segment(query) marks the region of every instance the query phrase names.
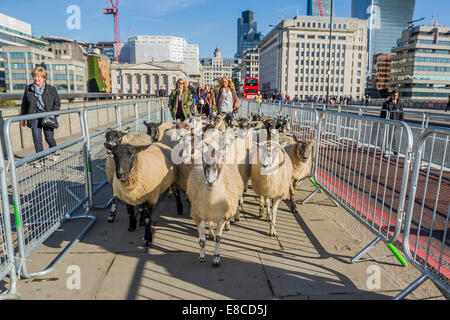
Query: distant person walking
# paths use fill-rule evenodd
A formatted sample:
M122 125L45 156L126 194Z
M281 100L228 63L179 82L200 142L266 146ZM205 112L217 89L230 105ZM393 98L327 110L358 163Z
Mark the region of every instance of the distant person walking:
M192 82L190 80L188 88L193 98L193 103L190 108L191 113L193 114L195 110L195 107L198 101L197 92L197 91L194 86Z
M163 86L161 86L158 92L158 97L166 97L167 95L166 91Z
M446 108L445 112L446 111L447 112L450 106L450 94L449 96Z
M236 113L240 106L239 100L236 93L234 85L227 77L223 77L220 81L220 87L217 102L218 109L218 113L225 115L230 114L232 117L235 112Z
M188 117L191 112L190 106L193 104L193 98L188 89L186 81L180 78L176 81L177 88L172 91L169 97L169 102L168 107L171 113L173 119L184 121Z
M388 111L390 120L404 121L404 116L402 104L399 98L399 94L397 90L393 90L391 94L390 99L384 102L380 115L381 118L388 119ZM398 146L397 145L396 132L395 127L391 127L391 131L390 129L387 136L388 138L388 142L385 148L392 148L394 155L397 155L397 150ZM392 135L392 146L389 145L389 139Z
M46 70L42 67L37 67L31 72L35 83L28 85L25 89L21 106L21 115L32 114L36 113L56 111L60 110L61 102L56 88L50 85L46 82L47 76ZM55 129L43 126L42 118L25 121L21 121L20 125L29 127L32 131L32 136L36 154L44 150L42 140L42 130L43 130L46 142L47 142L50 148L55 147L56 143L54 137L54 130ZM50 160L57 161L58 159L58 154L56 152ZM42 161L35 164L35 167L40 167L45 164Z

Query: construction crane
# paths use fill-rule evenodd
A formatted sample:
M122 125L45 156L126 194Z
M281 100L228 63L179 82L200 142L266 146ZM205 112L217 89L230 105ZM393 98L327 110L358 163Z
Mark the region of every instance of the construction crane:
M112 8L107 8L103 9L103 13L106 14L113 14L114 16L114 52L115 60L116 62L120 62L120 38L119 19L119 15L118 8L119 0L117 0L115 5L114 6L113 0L110 0Z

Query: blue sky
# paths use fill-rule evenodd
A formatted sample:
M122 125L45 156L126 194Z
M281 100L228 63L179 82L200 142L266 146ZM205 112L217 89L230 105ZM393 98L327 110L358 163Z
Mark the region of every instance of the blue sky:
M200 57L211 57L217 44L221 50L224 57L233 57L236 50L236 22L242 11L249 10L254 11L255 19L258 23L259 31L265 34L271 29L269 25L278 23L283 17L288 18L295 17L298 8L299 14L306 14L306 0L295 1L291 0L228 0L224 1L214 0L120 0L119 7L120 30L122 42L128 30L128 36L139 35L168 35L184 37L190 43L198 43L200 50ZM54 35L67 37L80 41L96 42L101 41L112 41L114 37L113 28L113 17L102 14L102 9L110 5L110 0L1 0L0 12L32 24L32 30L34 35ZM441 25L450 25L450 0L416 0L415 18L426 17L421 23L432 24L432 18L433 12ZM70 5L78 5L81 10L81 28L70 30L66 27L66 21L70 15L65 12ZM351 13L351 0L335 0L336 16L349 17Z

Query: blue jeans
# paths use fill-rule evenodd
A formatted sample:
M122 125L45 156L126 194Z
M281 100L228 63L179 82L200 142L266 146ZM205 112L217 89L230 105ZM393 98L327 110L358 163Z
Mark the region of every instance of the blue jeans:
M41 128L40 125L41 119L32 119L31 122L32 135L36 153L40 152L44 150L42 140L42 129L44 132L45 139L51 149L51 147L56 147L56 143L54 139L54 129Z

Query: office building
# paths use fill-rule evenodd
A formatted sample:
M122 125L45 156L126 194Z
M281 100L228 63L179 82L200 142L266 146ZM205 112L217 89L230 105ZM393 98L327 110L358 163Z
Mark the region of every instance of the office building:
M130 37L124 46L121 51L121 62L123 63L138 64L148 62L161 62L165 61L178 62L183 62L186 67L186 71L189 76L195 77L199 77L199 49L197 44L188 44L184 38L168 36L137 36L133 37Z
M242 80L247 77L252 77L259 78L259 49L260 48L256 47L255 48L251 48L244 51L243 54L241 65L241 70Z
M365 20L348 18L333 18L332 33L330 40L329 18L314 16L297 16L293 19L285 19L276 26L264 37L259 46L260 58L259 69L260 87L263 94L270 95L274 92L286 93L291 97L297 96L302 99L313 96L320 98L326 98L328 93L328 77L330 81L330 96L338 96L350 95L354 98L364 95L365 87L365 71L367 67L367 24Z
M399 91L399 95L405 99L420 100L447 100L450 94L450 27L442 26L436 24L432 26L425 26L427 25L413 27L403 31L401 37L397 42L397 46L391 51L397 55L392 57L391 71L391 75L393 86Z
M307 0L307 15L310 16L327 16L329 17L331 13L331 2L334 0ZM335 16L334 12L333 11L333 16Z
M0 13L0 91L6 91L5 65L5 61L3 58L2 50L1 46L30 46L32 47L41 48L49 43L41 38L32 35L32 31L31 24L25 22L7 15Z
M66 55L55 55L55 53L44 49L28 46L2 46L3 58L5 65L6 91L13 93L22 93L27 85L33 82L31 71L37 66L43 66L47 71L47 82L56 88L60 93L82 92L86 92L86 63L77 59L73 59Z
M203 67L203 71L204 75L203 82L204 85L214 86L218 85L218 80L222 77L226 77L231 80L232 79L234 63L235 60L232 58L222 58L220 49L216 47L214 51L214 56L211 58L201 58L200 62Z
M368 19L372 16L372 22L370 27L368 24L368 40L369 62L368 71L372 71L372 56L379 53L389 53L396 44L397 39L401 37L402 31L408 27L408 22L413 21L416 0L352 0L351 17L361 19Z
M257 22L253 20L254 18L254 13L251 11L244 11L241 18L238 18L237 23L237 50L236 57L242 57L243 52L247 49L257 47L261 40L261 34L257 30Z

